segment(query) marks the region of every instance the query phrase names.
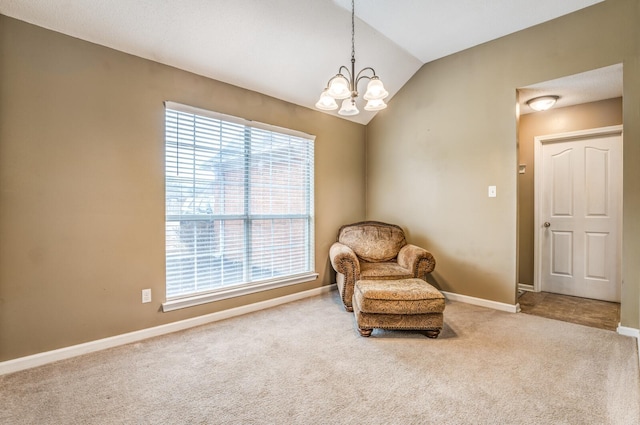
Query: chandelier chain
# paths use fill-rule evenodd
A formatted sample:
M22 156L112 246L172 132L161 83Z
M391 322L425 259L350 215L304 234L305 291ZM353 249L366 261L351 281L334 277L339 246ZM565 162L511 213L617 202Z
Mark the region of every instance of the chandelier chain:
M355 62L355 26L354 22L355 22L354 18L354 14L355 4L354 5L355 0L352 0L352 15L351 19L352 27L352 62Z

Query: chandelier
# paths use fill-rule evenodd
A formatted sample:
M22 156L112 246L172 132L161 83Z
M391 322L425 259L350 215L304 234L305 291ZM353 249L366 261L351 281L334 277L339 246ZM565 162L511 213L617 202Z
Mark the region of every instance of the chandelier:
M376 74L374 69L370 67L363 68L356 75L355 70L355 57L354 0L352 0L352 9L351 20L352 30L351 71L344 65L340 67L338 73L328 81L326 88L322 92L319 100L315 106L319 109L328 111L337 109L338 105L335 101L344 99L338 112L342 116L351 116L356 115L360 112L356 105L356 99L358 95L357 87L360 80L365 79L369 80L366 91L363 97L367 102L364 109L368 111L378 111L388 107L383 99L388 96L388 92L386 91L382 82Z

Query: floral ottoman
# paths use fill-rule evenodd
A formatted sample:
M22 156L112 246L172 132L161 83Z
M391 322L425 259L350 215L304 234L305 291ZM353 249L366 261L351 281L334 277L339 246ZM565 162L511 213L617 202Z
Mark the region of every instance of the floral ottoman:
M443 314L445 307L445 299L442 293L424 280L416 278L388 280L360 280L355 283L353 299L353 308L360 334L366 337L370 336L374 328L394 330L422 330L428 338L437 338L443 326Z

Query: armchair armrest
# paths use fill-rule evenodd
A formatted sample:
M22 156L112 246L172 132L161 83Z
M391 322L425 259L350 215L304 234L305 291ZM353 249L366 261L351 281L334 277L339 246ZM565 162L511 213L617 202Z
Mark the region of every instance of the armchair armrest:
M354 279L359 276L360 270L359 261L353 250L346 245L336 242L331 245L329 254L331 263L336 272L341 273L347 276L351 275Z
M336 282L344 305L347 311L352 311L352 299L355 282L360 278L360 263L354 251L346 245L336 242L331 246L329 255L332 266L337 272Z
M434 270L435 266L435 259L429 251L415 245L407 244L399 251L397 259L399 265L410 270L412 270L414 277L426 280L426 276Z

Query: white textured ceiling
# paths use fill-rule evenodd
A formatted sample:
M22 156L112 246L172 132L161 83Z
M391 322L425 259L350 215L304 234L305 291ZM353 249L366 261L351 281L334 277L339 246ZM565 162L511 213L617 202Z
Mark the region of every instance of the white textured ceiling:
M597 3L604 0L394 0L371 0L367 2L356 1L356 15L365 22L376 29L424 63L428 62L547 21ZM351 10L351 0L334 0L346 9Z
M336 73L341 65L349 65L351 50L350 0L108 0L0 0L0 14L12 17L85 40L262 93L312 109L328 79ZM356 3L356 45L356 72L366 66L374 67L392 97L424 63L597 3L602 0L365 0ZM363 111L349 120L365 124L376 114Z
M540 96L555 95L560 97L553 108L558 108L596 101L620 97L623 95L623 64L614 65L585 72L524 87L519 89L520 114L535 113L525 102L531 99Z

